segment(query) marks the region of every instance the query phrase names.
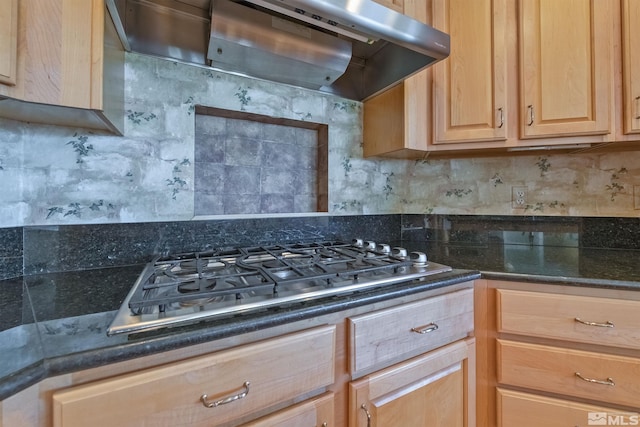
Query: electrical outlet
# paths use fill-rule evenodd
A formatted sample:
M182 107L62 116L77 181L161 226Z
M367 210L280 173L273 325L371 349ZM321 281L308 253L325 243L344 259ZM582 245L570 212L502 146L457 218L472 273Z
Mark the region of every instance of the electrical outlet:
M512 189L512 208L517 209L524 209L527 204L527 186L513 186Z

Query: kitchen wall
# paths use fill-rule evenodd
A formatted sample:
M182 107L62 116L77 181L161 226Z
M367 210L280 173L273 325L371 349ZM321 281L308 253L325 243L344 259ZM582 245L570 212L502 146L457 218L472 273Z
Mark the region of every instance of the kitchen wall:
M509 215L590 216L638 217L640 212L640 151L605 154L555 155L549 152L521 157L414 161L362 159L361 103L311 91L213 71L208 69L135 54L126 54L126 121L124 138L85 129L31 124L0 119L0 176L3 186L0 196L0 227L40 225L141 222L190 220L194 218L194 128L195 104L329 124L329 213L334 215L351 214L411 213ZM525 208L513 209L511 205L511 186L528 185L528 199Z

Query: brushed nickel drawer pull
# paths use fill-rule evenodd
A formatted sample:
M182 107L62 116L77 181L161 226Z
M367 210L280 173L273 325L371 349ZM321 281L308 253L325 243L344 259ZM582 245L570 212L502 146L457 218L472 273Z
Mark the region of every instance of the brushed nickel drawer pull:
M640 119L640 115L638 115L638 101L640 100L640 96L636 96L638 97L635 97L635 112L636 110L635 118L636 120Z
M370 427L371 421L371 415L367 408L365 404L363 403L361 406L361 408L365 413L367 417L367 427Z
M502 128L504 124L504 112L502 107L501 106L498 110L500 114L500 121L498 127L498 128Z
M421 334L425 334L438 330L438 326L437 324L432 322L426 325L418 327L412 328L411 329L412 332L415 332Z
M201 400L204 406L208 408L211 408L230 403L237 400L244 398L249 392L249 388L250 382L246 381L243 385L244 390L241 393L224 398L218 400L212 401L208 401L208 395L204 393L201 397Z
M592 326L601 327L614 328L614 324L610 321L606 321L605 323L593 322L581 320L581 319L577 317L576 316L575 321L585 325Z
M605 380L599 380L583 377L579 372L575 372L575 376L587 382L598 384L611 386L615 386L615 383L611 377L609 377Z

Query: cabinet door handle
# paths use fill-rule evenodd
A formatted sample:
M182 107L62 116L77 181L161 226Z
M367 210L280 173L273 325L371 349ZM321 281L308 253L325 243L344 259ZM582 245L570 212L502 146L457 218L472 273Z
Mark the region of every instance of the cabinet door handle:
M529 121L527 124L528 126L532 126L534 122L534 109L533 105L528 105L527 108L529 112Z
M598 384L611 386L615 386L615 384L614 380L610 377L609 377L605 380L601 380L593 379L582 376L579 372L575 372L575 376L586 382Z
M500 121L499 122L498 128L502 128L504 124L504 112L502 107L500 107L499 109L498 107Z
M429 323L429 324L422 326L411 328L411 331L414 332L421 334L426 334L437 330L439 326L435 323Z
M590 326L613 328L614 328L614 323L610 322L612 321L607 321L603 323L597 322L593 322L581 320L581 319L577 317L573 320L582 324Z
M361 406L361 408L365 413L367 417L367 427L370 427L371 423L371 415L367 408L365 404L363 403Z
M221 405L230 403L237 400L244 398L249 393L249 389L250 381L245 381L242 387L244 390L237 394L217 400L213 401L209 401L207 393L201 396L201 401L205 407L210 408L216 407Z
M640 115L638 115L639 110L638 107L638 101L640 101L640 96L636 96L638 97L635 97L635 119L640 119Z

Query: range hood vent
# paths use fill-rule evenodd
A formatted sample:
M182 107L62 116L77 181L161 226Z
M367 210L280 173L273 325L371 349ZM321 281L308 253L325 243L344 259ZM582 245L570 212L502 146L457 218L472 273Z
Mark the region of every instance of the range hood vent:
M367 99L391 87L424 68L448 56L450 39L448 35L370 0L106 0L115 5L121 22L123 43L135 52L166 57L245 75L317 90L360 101Z
M211 62L212 67L230 71L241 72L251 76L318 90L323 86L333 84L346 70L352 56L352 43L303 25L226 0L212 0L211 34L207 57Z

